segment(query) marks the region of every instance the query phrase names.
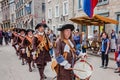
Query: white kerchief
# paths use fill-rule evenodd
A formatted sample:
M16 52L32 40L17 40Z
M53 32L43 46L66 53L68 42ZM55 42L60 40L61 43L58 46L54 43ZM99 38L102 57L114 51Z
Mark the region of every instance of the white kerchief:
M45 33L43 32L38 32L39 35L43 35Z

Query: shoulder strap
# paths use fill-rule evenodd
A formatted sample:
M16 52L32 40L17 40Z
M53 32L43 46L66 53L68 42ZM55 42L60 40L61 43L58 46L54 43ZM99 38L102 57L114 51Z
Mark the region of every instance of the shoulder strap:
M25 37L20 36L19 37L23 42L24 38Z
M39 41L41 42L43 39L43 37L39 36L37 35L38 34L34 35L38 40Z
M31 38L27 36L26 35L26 39L30 42L31 45L32 43L32 38Z
M71 51L74 52L75 52L75 48L73 48L67 40L64 40L65 43L69 45L67 46L69 46Z

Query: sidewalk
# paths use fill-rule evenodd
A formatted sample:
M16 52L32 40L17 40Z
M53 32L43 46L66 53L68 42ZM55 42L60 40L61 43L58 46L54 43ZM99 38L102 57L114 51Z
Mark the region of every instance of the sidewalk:
M94 56L100 57L100 55L96 53L91 52L93 51L88 50L87 53ZM114 52L110 52L109 54L109 58L110 60L114 60Z

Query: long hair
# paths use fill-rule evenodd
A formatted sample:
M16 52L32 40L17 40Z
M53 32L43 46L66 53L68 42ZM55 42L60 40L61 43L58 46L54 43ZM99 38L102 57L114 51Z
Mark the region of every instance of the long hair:
M65 39L64 30L60 32L60 39L63 40ZM72 36L72 32L71 30L71 34L69 38L71 40L73 40Z
M105 32L103 32L102 35L102 37L104 33L105 34L107 39L109 39L108 34Z

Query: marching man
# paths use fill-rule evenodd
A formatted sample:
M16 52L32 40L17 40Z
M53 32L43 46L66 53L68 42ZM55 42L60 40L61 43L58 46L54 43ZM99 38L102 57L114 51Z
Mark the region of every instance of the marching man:
M46 34L45 33L45 28L48 27L44 24L40 23L38 25L37 23L36 29L38 30L36 34L34 35L33 44L33 50L36 51L36 52L33 57L34 58L38 68L40 76L40 80L43 80L47 78L44 73L45 65L46 67L47 62L51 61L51 58L49 53L49 49L52 48L52 45L49 40Z
M27 56L27 62L29 66L29 71L32 72L31 64L32 62L32 65L35 69L35 67L33 59L32 51L33 51L32 45L33 35L34 30L30 29L29 28L26 32L26 36L23 42L22 46L25 48Z

